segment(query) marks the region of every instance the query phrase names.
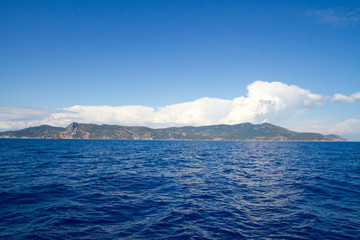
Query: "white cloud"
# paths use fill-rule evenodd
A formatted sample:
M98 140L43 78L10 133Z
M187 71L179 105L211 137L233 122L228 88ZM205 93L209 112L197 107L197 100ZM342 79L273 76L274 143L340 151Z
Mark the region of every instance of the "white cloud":
M225 100L214 98L206 98L201 98L194 101L160 107L155 114L153 122L157 124L169 125L207 125L216 124L231 111L232 107L232 100Z
M63 110L58 110L35 108L21 108L0 106L0 130L6 130L19 129L34 126L45 124L56 126L63 126L70 123L73 120L68 117L73 113ZM63 115L65 116L63 118L59 117Z
M234 124L244 122L251 122L258 123L266 121L272 122L285 116L290 116L300 111L305 108L311 108L321 104L322 96L314 94L309 91L293 85L290 86L280 82L274 82L256 81L248 86L248 94L244 97L239 97L232 100L228 100L204 97L193 101L160 107L156 109L144 106L82 106L78 105L58 110L53 110L33 108L20 108L4 107L0 108L1 112L0 130L16 129L43 124L47 124L55 126L64 126L74 121L87 123L133 125L143 125L157 127L161 127L191 125L195 126L217 124L221 123L228 124Z
M235 98L233 101L233 107L230 113L220 122L233 124L240 122L262 122L265 120L272 122L284 117L285 116L290 116L305 108L311 108L320 105L323 98L321 95L311 93L309 90L306 90L294 85L289 85L279 82L272 82L256 81L248 86L248 96Z
M59 113L64 112L66 111L60 110L56 110L37 108L16 108L12 107L0 106L0 119L7 120L29 120L42 119L52 114L53 113Z
M341 94L336 94L334 95L332 100L333 102L348 103L352 103L356 101L360 101L360 92L356 92L356 93L349 96L348 96Z
M333 133L342 134L360 134L360 119L348 119L348 120L341 122L333 126L329 127L329 131Z
M76 118L78 122L90 123L113 124L131 124L129 125L137 124L141 125L151 121L153 118L154 113L154 109L150 107L133 105L131 106L120 106L116 107L108 106L80 106L78 105L63 109L74 113L73 118ZM68 114L58 114L57 116L61 115L65 116Z
M334 133L355 140L360 139L360 119L356 118L346 120L336 124L318 123L304 120L300 121L295 116L304 114L307 109L321 105L323 101L333 100L333 102L350 103L360 100L360 92L347 96L340 94L335 94L332 98L312 93L308 90L299 87L278 82L255 81L247 87L247 95L238 97L233 100L204 97L192 101L155 108L137 105L123 106L83 106L77 105L66 108L54 110L50 109L32 108L0 107L0 131L14 130L44 124L55 126L65 126L75 121L85 123L129 125L129 126L140 125L152 127L164 127L189 125L196 126L218 124L235 124L245 122L259 123L268 122L284 126L288 125L290 120L291 130L319 132L326 134Z
M24 108L0 107L0 130L7 130L17 129L44 124L56 126L65 126L73 121L87 123L107 124L130 125L141 125L153 127L162 127L192 125L194 126L218 124L235 124L245 122L259 123L267 121L276 124L280 124L284 119L288 119L297 114L301 113L306 109L315 107L320 105L325 98L320 95L311 93L310 91L294 85L289 85L279 82L275 82L255 81L247 87L248 92L246 96L242 96L231 100L205 97L188 102L159 107L156 109L145 106L82 106L78 105L58 110L54 110L34 108Z
M359 140L360 138L360 119L354 118L352 119L348 119L344 121L338 123L332 124L328 124L325 122L318 122L318 123L310 121L308 125L306 124L295 129L296 131L313 132L320 132L324 134L336 134L344 137L348 139L349 140Z

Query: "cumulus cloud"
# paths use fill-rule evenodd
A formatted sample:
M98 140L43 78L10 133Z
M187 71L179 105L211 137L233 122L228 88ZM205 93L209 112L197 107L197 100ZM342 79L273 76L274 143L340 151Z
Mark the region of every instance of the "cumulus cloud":
M256 81L248 86L248 95L230 100L204 97L193 101L160 107L156 109L143 106L123 106L119 107L101 106L76 106L64 109L68 111L75 112L82 118L82 122L113 123L149 125L162 127L169 126L194 125L194 126L216 124L222 123L227 124L232 124L244 122L261 122L267 119L271 120L280 115L290 115L301 109L314 107L321 104L322 95L313 94L309 91L293 85L292 86L279 82L272 82Z
M160 107L156 113L154 119L154 123L158 124L171 125L205 125L218 124L222 118L226 117L232 108L232 101L215 98L201 98L192 102L188 102Z
M341 94L335 94L332 99L333 102L348 103L352 103L356 101L360 101L360 92L356 92L356 93L349 96L348 96Z
M65 126L73 121L87 123L130 125L143 125L153 127L162 127L192 125L194 126L218 124L235 124L245 122L259 123L267 121L277 123L279 119L287 118L302 111L307 108L312 108L319 105L324 98L320 95L311 93L311 92L294 85L289 85L279 82L274 82L256 81L247 87L248 92L246 96L242 96L231 100L205 97L193 101L159 107L155 109L151 107L134 105L130 106L82 106L78 105L58 110L53 110L33 108L20 108L4 107L0 108L1 114L0 129L5 130L16 129L43 124L47 124L55 126Z
M294 85L289 85L279 82L272 82L256 81L248 86L248 95L245 97L239 97L234 99L232 109L226 117L220 122L234 124L240 122L263 122L264 120L273 121L283 117L292 115L305 108L311 108L320 105L323 98L321 95L311 93L309 90L306 90Z

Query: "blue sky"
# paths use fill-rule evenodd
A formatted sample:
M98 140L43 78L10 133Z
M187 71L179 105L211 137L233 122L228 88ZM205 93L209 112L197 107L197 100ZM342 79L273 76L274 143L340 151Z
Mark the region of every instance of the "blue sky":
M360 1L28 1L2 0L0 4L0 80L1 84L0 107L0 130L9 130L41 124L62 125L72 121L137 125L138 124L156 127L226 123L232 124L243 121L256 123L267 121L295 130L314 131L325 133L335 132L353 140L360 140L360 96L356 95L360 90ZM292 92L294 97L286 96L286 92Z

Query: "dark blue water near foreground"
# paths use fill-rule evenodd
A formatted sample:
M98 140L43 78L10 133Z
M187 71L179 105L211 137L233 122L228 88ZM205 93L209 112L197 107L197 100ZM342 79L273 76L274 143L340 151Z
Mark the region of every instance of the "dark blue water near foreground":
M2 139L0 143L0 239L7 239L360 239L360 143L276 142L230 142L134 141L58 140L20 140Z

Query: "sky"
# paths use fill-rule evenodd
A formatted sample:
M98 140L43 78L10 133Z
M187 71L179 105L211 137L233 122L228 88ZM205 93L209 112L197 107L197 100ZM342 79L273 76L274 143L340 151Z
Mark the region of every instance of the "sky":
M360 141L360 1L315 1L231 1L223 0L189 1L185 0L173 1L128 1L94 0L62 1L0 0L0 132L45 124L64 127L74 121L86 123L129 125L142 125L156 128L187 125L198 126L217 124L236 124L244 122L258 123L267 122L296 131L306 131L341 135L349 140Z

